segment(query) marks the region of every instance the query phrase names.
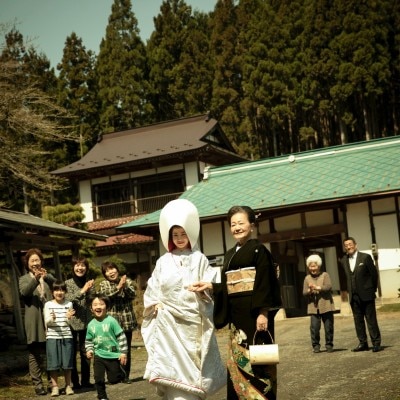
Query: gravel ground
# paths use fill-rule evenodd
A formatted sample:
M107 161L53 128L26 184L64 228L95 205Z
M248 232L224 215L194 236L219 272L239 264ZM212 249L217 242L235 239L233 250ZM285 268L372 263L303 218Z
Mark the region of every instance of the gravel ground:
M278 367L278 400L317 400L321 399L382 400L400 400L400 374L399 370L400 326L400 312L386 313L377 313L382 335L383 351L377 353L367 352L354 353L350 350L358 344L352 317L335 314L335 343L334 352L330 353L323 351L318 354L312 353L309 332L309 317L284 319L276 322L276 340L280 348L280 363ZM141 378L147 358L144 346L132 348L132 370L131 377L135 380L131 385L121 384L108 386L107 390L110 400L160 400L151 384ZM219 331L217 335L222 356L226 357L228 331ZM96 391L81 392L67 398L73 400L96 400ZM224 387L208 400L227 400ZM18 400L30 399L33 395L25 397L18 396ZM67 399L66 395L59 398Z

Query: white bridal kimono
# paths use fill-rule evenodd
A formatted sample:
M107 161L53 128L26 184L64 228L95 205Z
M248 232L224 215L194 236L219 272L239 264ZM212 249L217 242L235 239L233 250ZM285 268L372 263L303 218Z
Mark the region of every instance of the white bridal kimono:
M157 386L157 392L166 399L176 397L168 393L177 389L183 391L180 398L203 399L215 392L226 384L226 368L222 362L217 344L213 322L213 302L208 293L195 293L186 289L194 282L199 281L213 282L216 277L216 270L209 265L207 258L199 251L186 250L182 251L175 250L160 257L153 272L144 295L144 318L141 330L148 355L148 360L144 377ZM153 308L158 304L158 312Z

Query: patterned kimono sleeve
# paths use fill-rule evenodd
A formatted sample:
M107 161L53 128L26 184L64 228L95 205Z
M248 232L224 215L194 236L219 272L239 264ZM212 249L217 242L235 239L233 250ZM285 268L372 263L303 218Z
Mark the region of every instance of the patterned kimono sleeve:
M131 279L127 278L126 283L124 289L123 288L124 297L130 299L134 299L136 295L134 283Z
M100 282L100 292L104 294L109 297L112 297L119 294L119 291L116 284L113 284L107 280L104 280Z

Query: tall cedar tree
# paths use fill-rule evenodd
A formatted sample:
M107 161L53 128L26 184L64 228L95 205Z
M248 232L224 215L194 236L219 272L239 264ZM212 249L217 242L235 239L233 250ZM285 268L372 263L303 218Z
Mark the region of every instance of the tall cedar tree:
M335 103L346 104L345 111L352 113L357 122L353 130L352 141L369 140L380 136L378 125L379 114L377 105L381 96L389 89L390 69L390 55L388 49L388 35L389 3L384 0L371 1L367 2L347 1L342 0L335 3L336 9L336 18L340 17L342 24L342 31L333 40L331 46L340 61L338 67L336 78L336 85L331 86L331 93Z
M148 122L148 116L152 114L152 108L147 99L148 87L146 76L146 62L145 47L140 38L137 20L131 9L131 0L114 0L111 14L109 18L105 37L101 42L96 68L101 106L100 117L100 127L103 132L117 131L140 126Z
M388 93L391 83L388 33L395 25L389 21L387 9L390 3L386 0L363 3L339 1L332 3L321 1L276 1L262 2L243 0L236 9L237 20L240 21L240 9L246 10L253 6L251 13L257 17L249 21L246 31L238 22L240 29L238 44L249 48L242 55L242 70L241 123L237 130L243 135L248 131L247 140L249 149L254 142L259 143L260 156L283 154L308 148L346 143L347 135L351 134L351 141L368 140L377 136L381 126L387 126L381 115L387 115L382 101ZM239 54L236 46L235 55ZM256 111L256 118L252 117Z
M253 4L252 19L248 21L249 29L241 31L240 42L246 43L248 50L243 58L243 65L244 94L241 104L243 119L240 128L253 133L253 142L257 144L258 157L275 156L280 154L293 152L297 147L297 129L295 116L297 108L296 94L298 90L301 77L302 65L298 58L298 49L296 39L302 29L300 1L286 1L276 2L246 1ZM245 14L249 6L242 2L237 11Z
M59 104L68 110L70 114L74 116L74 128L76 136L79 136L79 143L69 144L68 151L69 159L65 160L64 165L68 164L75 161L80 158L94 145L99 133L99 121L98 114L99 104L97 94L98 93L94 70L95 57L92 51L87 51L80 38L73 32L66 40L61 63L57 67L59 71L58 88Z
M395 134L396 136L400 133L399 129L400 125L400 106L399 108L400 100L400 1L390 2L391 6L389 9L389 21L388 25L389 29L388 41L389 45L391 78L390 87L387 93L387 97L382 96L383 100L382 104L380 108L383 108L381 115L383 115L383 126L381 130L383 136ZM387 107L381 107L385 105Z
M239 29L236 12L236 8L233 0L218 0L214 12L212 25L211 44L212 54L214 59L215 71L213 82L213 93L211 110L212 114L220 121L226 134L236 149L239 149L241 143L248 139L240 135L237 129L240 123L241 118L240 111L240 102L242 95L242 66L236 55Z
M331 88L334 83L338 66L338 58L331 47L332 39L342 31L340 20L335 17L335 12L332 6L324 2L307 1L304 8L304 30L299 36L299 53L301 57L304 73L301 83L301 92L296 95L302 99L303 109L301 117L299 133L301 146L306 149L324 146L327 140L334 144L344 139L345 125L338 119L334 116L342 112L332 104ZM333 134L330 141L329 133Z
M284 56L279 52L275 51L275 47L280 48L284 38L283 34L276 34L279 23L275 22L277 17L266 2L255 0L247 0L240 3L236 9L237 16L240 28L247 26L247 29L240 29L238 38L241 48L242 81L243 93L240 100L240 108L241 118L239 129L244 139L240 145L241 152L247 154L253 159L266 156L268 150L272 153L276 148L276 132L277 124L272 122L275 104L280 104L285 85L276 74L277 66L282 65L278 58ZM274 46L270 44L274 39Z
M41 204L52 202L53 191L62 187L60 180L50 175L49 170L49 144L55 142L59 143L64 141L74 139L67 132L62 125L67 116L65 110L57 105L55 99L51 94L55 93L56 81L54 71L50 69L50 64L45 56L37 54L33 47L24 45L23 36L14 29L5 36L5 41L0 58L0 83L2 96L0 102L0 140L2 151L2 157L0 161L0 184L2 196L6 196L7 204L11 208L40 215L41 209Z
M155 30L152 34L147 44L147 55L149 67L149 79L151 87L151 99L155 112L155 120L159 122L182 117L183 111L188 108L186 94L181 98L184 91L189 89L188 74L192 69L199 70L193 63L200 61L196 46L201 44L190 43L191 39L189 32L194 25L191 21L191 8L182 0L164 0L160 8L160 12L154 19ZM195 60L189 61L190 50L195 51ZM182 71L186 65L189 69L182 77ZM200 35L201 40L204 41L204 36Z
M210 108L212 92L213 60L210 56L210 40L208 27L210 19L209 15L195 11L184 29L185 33L182 39L182 47L178 62L173 67L170 74L169 94L174 106L174 114L178 117L183 117L207 112Z

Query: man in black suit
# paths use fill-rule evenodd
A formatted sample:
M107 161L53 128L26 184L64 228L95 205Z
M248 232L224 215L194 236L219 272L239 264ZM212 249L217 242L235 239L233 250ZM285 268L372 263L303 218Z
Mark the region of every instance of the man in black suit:
M342 258L341 263L346 274L349 299L353 314L356 331L359 342L358 346L351 350L355 352L365 351L369 350L366 331L365 320L371 340L373 353L381 350L381 336L377 320L375 302L378 279L378 274L372 258L369 254L357 251L357 244L354 238L348 237L343 242L345 250L347 254Z

